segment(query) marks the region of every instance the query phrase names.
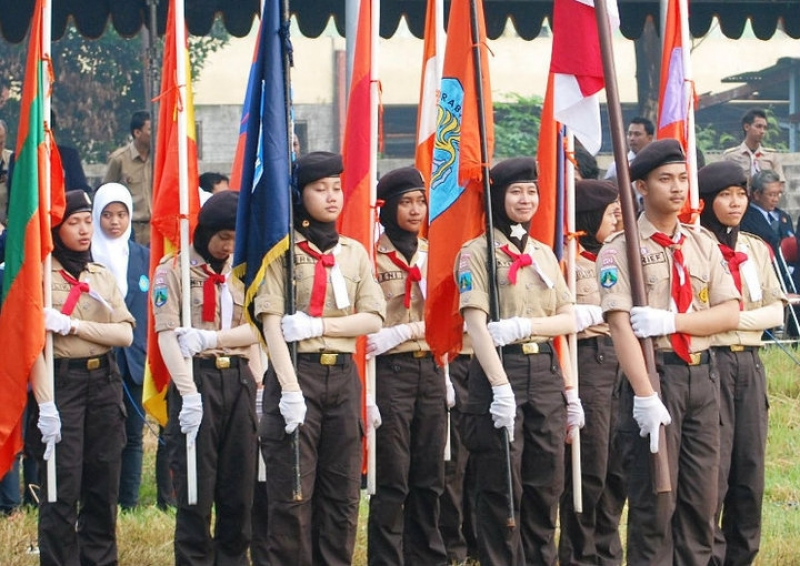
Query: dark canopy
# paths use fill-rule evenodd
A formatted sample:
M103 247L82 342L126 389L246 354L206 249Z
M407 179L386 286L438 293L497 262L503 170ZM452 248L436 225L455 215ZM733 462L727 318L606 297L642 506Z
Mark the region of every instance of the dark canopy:
M740 38L747 19L751 19L756 37L769 40L779 24L792 38L800 38L800 3L796 0L690 0L690 26L692 35L698 37L707 34L714 16L719 18L723 33L730 38ZM53 0L53 36L55 40L64 33L68 19L72 17L79 31L87 37L96 38L102 34L110 17L117 31L124 36L134 36L148 18L147 0ZM197 35L207 35L217 14L221 16L228 31L236 37L248 34L259 7L259 0L185 0L187 21L190 33ZM544 0L483 0L488 34L493 39L501 34L509 17L522 38L533 39L539 33L543 20L551 15L553 1ZM302 34L313 38L322 33L330 16L334 17L339 32L344 33L345 0L290 0L291 11L296 16ZM381 0L381 36L390 37L396 30L401 16L405 15L412 33L419 37L423 34L426 0ZM7 41L22 42L28 28L35 0L0 0L0 30ZM622 34L631 39L638 37L648 15L658 19L659 0L619 0ZM167 0L160 0L158 8L159 34L164 32Z

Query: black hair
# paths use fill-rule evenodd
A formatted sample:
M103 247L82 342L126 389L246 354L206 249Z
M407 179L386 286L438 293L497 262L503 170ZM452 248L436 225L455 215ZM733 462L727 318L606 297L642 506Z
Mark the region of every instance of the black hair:
M141 130L144 126L146 122L151 120L150 113L145 110L141 110L133 113L130 122L130 133L133 137L135 130Z
M199 175L199 180L200 188L205 191L211 193L213 192L214 186L224 181L229 183L229 178L225 175L215 172L207 172Z
M639 124L643 126L647 135L653 136L655 132L655 127L652 121L647 118L639 116L636 116L630 120L629 124Z

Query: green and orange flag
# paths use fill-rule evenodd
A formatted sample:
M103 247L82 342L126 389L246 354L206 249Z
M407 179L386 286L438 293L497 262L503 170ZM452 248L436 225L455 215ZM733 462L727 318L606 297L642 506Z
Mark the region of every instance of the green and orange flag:
M45 4L43 0L37 0L31 28L18 131L14 172L10 193L0 326L4 332L3 345L7 352L13 352L13 363L0 363L0 477L8 471L22 446L22 415L26 404L29 375L36 359L42 353L45 344L43 279L43 262L52 250L51 225L60 223L64 208L63 175L55 142L51 139L49 156L46 140L49 133L45 127L45 100L49 95L46 84L45 53L42 37L42 17ZM50 180L47 175L48 160L51 167Z

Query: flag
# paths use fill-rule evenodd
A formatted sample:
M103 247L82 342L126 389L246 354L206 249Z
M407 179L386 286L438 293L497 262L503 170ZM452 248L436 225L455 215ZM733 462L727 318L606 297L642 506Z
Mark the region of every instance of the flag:
M289 46L281 38L280 2L265 3L242 112L240 144L242 148L240 171L234 170L241 180L234 259L234 274L243 281L245 288L245 309L253 322L250 309L257 290L263 279L267 266L287 251L289 246L289 224L291 200L290 145L287 108L288 104L284 78L289 69L284 69L285 49Z
M429 247L427 296L425 312L427 340L435 356L456 355L461 347L463 323L458 306L458 293L453 275L455 258L464 243L480 234L484 229L482 190L484 162L482 158L479 119L482 111L486 121L487 162L491 160L494 142L491 90L482 3L476 0L479 56L482 73L483 108L479 109L471 32L470 0L452 0L450 10L443 73L437 115L437 126L431 180L428 235Z
M46 75L44 54L50 51L43 43L42 21L45 1L37 0L32 21L23 87L12 190L10 194L0 327L3 331L3 346L13 359L7 358L0 368L0 478L8 471L22 446L22 416L27 400L28 379L35 361L45 347L43 274L42 263L52 249L50 226L60 223L64 209L63 174L55 142L51 137L49 158L47 151L44 109L49 87L45 82ZM51 180L46 179L46 161L51 161ZM50 210L45 207L50 189Z
M553 116L554 77L551 72L548 79L547 88L541 114L537 154L539 201L535 222L531 223L530 232L531 236L549 247L553 248L556 241L557 195L558 187L561 186L562 173L559 169L559 155L563 154L563 147L559 142L559 125Z
M550 72L554 77L554 118L570 129L590 153L595 154L599 151L602 141L599 102L599 92L604 86L604 77L595 10L593 0L555 0L553 11L553 42ZM609 0L606 5L613 30L620 24L616 0Z
M443 59L439 49L443 34L442 23L440 19L443 8L441 0L428 0L424 36L422 76L417 121L417 143L415 155L415 166L422 174L426 187L430 186L435 135L436 131L437 111L438 98L442 74L442 65Z
M197 152L188 48L186 40L178 46L176 37L178 24L175 12L175 1L170 2L164 46L158 127L155 155L151 233L150 277L152 282L155 270L164 255L180 250L180 223L179 190L181 177L188 179L188 190L190 238L196 224L199 206ZM151 309L148 313L148 357L143 388L143 404L146 410L164 426L167 419L165 396L170 377L161 355L154 327L153 314ZM186 139L180 140L178 120L180 111L186 112L188 126ZM179 84L177 75L178 57L183 57L186 67L186 85ZM179 144L185 144L187 155L187 170L180 170ZM184 97L179 89L186 86Z

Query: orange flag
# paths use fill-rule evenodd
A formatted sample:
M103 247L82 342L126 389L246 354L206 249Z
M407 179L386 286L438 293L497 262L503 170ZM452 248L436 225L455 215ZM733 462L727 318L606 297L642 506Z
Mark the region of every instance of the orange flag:
M463 321L458 308L458 291L454 277L455 258L464 243L480 234L484 228L484 213L482 197L483 167L479 126L479 118L481 111L486 121L487 160L491 159L494 142L491 90L482 2L476 0L478 27L478 46L482 76L483 109L479 108L469 0L452 0L450 10L447 41L437 117L437 124L430 192L429 225L428 296L426 302L426 338L435 356L456 355L462 346Z
M150 277L152 282L155 270L164 255L178 251L180 244L179 226L180 222L179 197L180 178L185 175L188 179L190 238L194 230L200 206L198 188L197 152L188 49L187 44L177 45L174 0L170 4L164 51L157 140L155 151L155 169L153 191L153 207L151 225L151 245ZM164 426L167 419L166 406L164 400L170 376L161 356L155 331L152 310L148 314L148 360L143 388L143 404L146 410ZM177 80L177 57L183 57L186 62L187 75L186 96L182 99ZM179 139L178 126L179 108L186 111L188 125L186 139ZM186 144L189 166L185 172L179 169L179 144Z
M537 154L539 198L539 205L534 220L531 224L530 231L531 236L549 247L554 249L555 241L557 208L557 190L559 183L558 160L558 152L563 150L558 144L558 131L560 126L554 117L554 78L551 72L549 77L540 120L540 127Z
M443 35L442 23L440 19L442 8L442 0L428 0L424 38L422 75L417 122L417 143L415 155L415 165L422 174L427 186L430 186L434 145L437 123L437 110L438 98L442 74L442 55L439 51L439 44Z

